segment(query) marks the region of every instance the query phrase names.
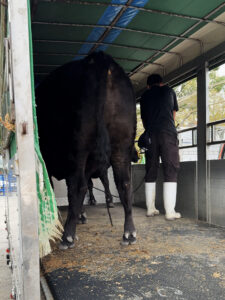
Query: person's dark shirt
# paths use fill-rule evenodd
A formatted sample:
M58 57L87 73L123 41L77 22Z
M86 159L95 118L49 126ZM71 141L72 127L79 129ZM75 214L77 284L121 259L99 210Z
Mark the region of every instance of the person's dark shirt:
M173 89L165 85L165 86L154 85L149 89L144 92L141 98L140 104L141 110L141 116L144 127L146 129L150 132L158 132L165 131L169 133L177 133L174 121L173 115L173 111L178 111L178 105L176 95Z

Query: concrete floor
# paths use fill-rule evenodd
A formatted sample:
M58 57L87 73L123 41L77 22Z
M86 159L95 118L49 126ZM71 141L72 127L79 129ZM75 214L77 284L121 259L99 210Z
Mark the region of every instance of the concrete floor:
M12 286L11 280L12 280L11 276L11 272L7 264L6 263L6 250L8 247L7 232L5 229L6 226L4 222L5 220L5 197L1 196L0 197L0 299L2 300L6 300L10 299L10 297Z
M53 252L42 260L45 271L45 275L52 291L55 300L66 300L71 299L76 300L104 300L108 299L117 300L121 299L132 300L140 300L151 299L156 300L164 298L171 300L225 300L225 229L209 226L204 223L184 218L171 222L166 221L163 215L148 218L145 216L146 210L139 208L134 208L133 212L137 233L137 244L126 247L120 245L123 230L124 210L119 204L111 210L114 226L111 227L105 206L87 207L88 224L78 225L77 232L79 239L76 243L75 248L66 250L59 250L55 244ZM62 216L65 221L66 212L62 210Z

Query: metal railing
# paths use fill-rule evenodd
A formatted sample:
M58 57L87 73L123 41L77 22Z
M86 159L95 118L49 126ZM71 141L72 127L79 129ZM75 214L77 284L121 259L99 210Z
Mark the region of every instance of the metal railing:
M207 138L206 145L208 146L218 144L225 144L225 123L225 119L221 119L223 120L213 121L215 122L209 122L207 125ZM180 144L179 149L183 149L195 147L197 146L197 126L189 128L186 129L178 130L178 136ZM188 145L183 145L183 142L180 135L186 132L191 132L191 138L187 141ZM224 124L218 128L215 127L218 125L222 125L220 124ZM223 127L224 127L224 128L220 128Z
M222 119L222 120L211 122L207 124L208 133L207 136L207 145L211 145L225 143L225 119ZM216 130L216 125L220 125L218 124L222 124L224 125L219 127L221 128L217 128ZM224 127L224 129L222 128L221 127Z
M178 134L179 144L181 144L181 146L179 146L179 149L183 149L190 148L197 146L197 127L193 127L189 128L180 130L178 130ZM189 141L189 145L183 145L182 146L183 142L180 138L180 134L181 134L187 132L191 132L191 145Z

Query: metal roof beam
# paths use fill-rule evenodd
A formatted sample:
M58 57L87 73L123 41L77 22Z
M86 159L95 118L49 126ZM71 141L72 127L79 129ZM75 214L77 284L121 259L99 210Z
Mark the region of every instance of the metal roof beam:
M181 35L164 34L164 33L153 32L141 30L132 29L130 28L126 28L118 26L105 25L101 25L95 24L97 25L89 24L85 24L65 23L47 22L39 21L35 21L31 23L33 24L40 25L60 26L82 27L99 28L105 28L110 30L113 29L117 29L123 31L138 33L154 36L158 36L162 37L178 39L183 40L189 40L195 42L201 43L202 42L198 39L188 37L184 37L183 34ZM100 42L100 41L101 40L97 41Z
M58 56L69 56L74 57L74 53L54 53L34 52L33 56L34 55L41 55ZM142 60L135 59L129 58L120 57L112 56L114 58L112 59L119 60L133 62L142 62ZM61 65L47 65L41 64L43 65L37 64L34 66L39 66L44 67L42 66L48 67L46 66L54 67L58 67ZM153 65L160 66L158 67L164 68L164 66L160 64L155 63L151 63L149 64ZM88 56L88 54L79 54L79 56L83 56L84 57ZM144 73L143 71L142 73Z
M127 9L133 0L128 0L121 10L118 13L112 21L111 23L107 28L102 35L97 41L98 42L102 42L106 36L107 36L110 31L115 25L122 15ZM97 43L90 49L89 54L95 51L96 50L98 46Z
M204 21L199 21L188 29L183 33L182 32L182 36L188 33L192 30L194 29ZM212 15L222 8L225 4L224 2L222 5L220 5L204 17L206 18L210 17ZM130 74L130 76L131 76L141 70L145 65L142 65L141 63L141 65L134 69ZM173 41L169 43L169 44L162 48L162 50L164 50L173 45L177 40L177 39ZM200 40L201 44L201 54L203 54L204 50L203 48L203 44ZM153 58L157 55L155 54L148 59L150 60L155 59Z
M175 86L182 83L183 82L196 76L197 71L201 65L205 64L207 61L210 67L215 65L217 60L218 61L222 64L225 60L225 41L220 44L214 48L203 54L195 58L191 61L185 64L180 68L173 71L164 77L164 83L167 83L171 85L171 86ZM143 93L145 89L141 89L137 94L139 96ZM222 56L223 60L220 60ZM140 72L142 72L141 69Z
M157 14L170 16L175 17L192 20L196 21L200 21L208 23L212 23L220 25L225 26L225 22L207 19L206 17L201 18L188 15L170 12L153 9L146 8L129 5L129 8L135 9L141 11ZM57 2L71 4L76 4L92 6L103 6L120 7L124 7L127 5L121 4L97 2L77 1L69 0L42 0L42 2ZM224 7L225 3L222 3L219 7L220 9Z
M198 68L206 62L210 65L208 66L211 67L211 62L214 65L217 60L222 64L225 60L225 41L220 44L219 45L200 56L187 63L180 68L175 70L170 73L164 78L165 82L166 82L170 83L174 81L179 82L179 78L181 77L185 74L192 72L193 74L193 70L196 70L195 73L196 74ZM224 60L220 60L221 56L222 56Z
M114 44L103 42L92 42L74 41L68 41L62 40L64 41L54 40L49 40L35 39L34 42L49 43L56 43L75 44L90 44L105 45L113 47L121 48L138 50L145 51L154 51L159 54L160 53L166 54L175 55L179 58L179 60L181 59L181 55L180 54L176 52L163 50L151 48L147 48L131 46L126 45ZM81 54L77 54L78 57L79 56L83 54ZM74 54L74 58L76 55L76 54Z
M56 56L64 56L73 57L74 59L74 54L70 53L58 53L60 54L54 53L46 53L36 52L32 54L35 56L41 55ZM134 59L119 57L112 56L114 59L119 60L127 61L132 62L143 62L143 60ZM87 54L79 54L79 56L86 57L89 55ZM159 65L158 63L157 65Z

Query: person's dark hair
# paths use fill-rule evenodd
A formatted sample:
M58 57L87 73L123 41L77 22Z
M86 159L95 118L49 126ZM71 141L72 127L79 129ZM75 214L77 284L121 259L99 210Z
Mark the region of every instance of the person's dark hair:
M161 81L163 81L161 76L158 74L150 74L152 75L148 76L147 81L147 85L151 86L155 84L159 84L163 82Z

